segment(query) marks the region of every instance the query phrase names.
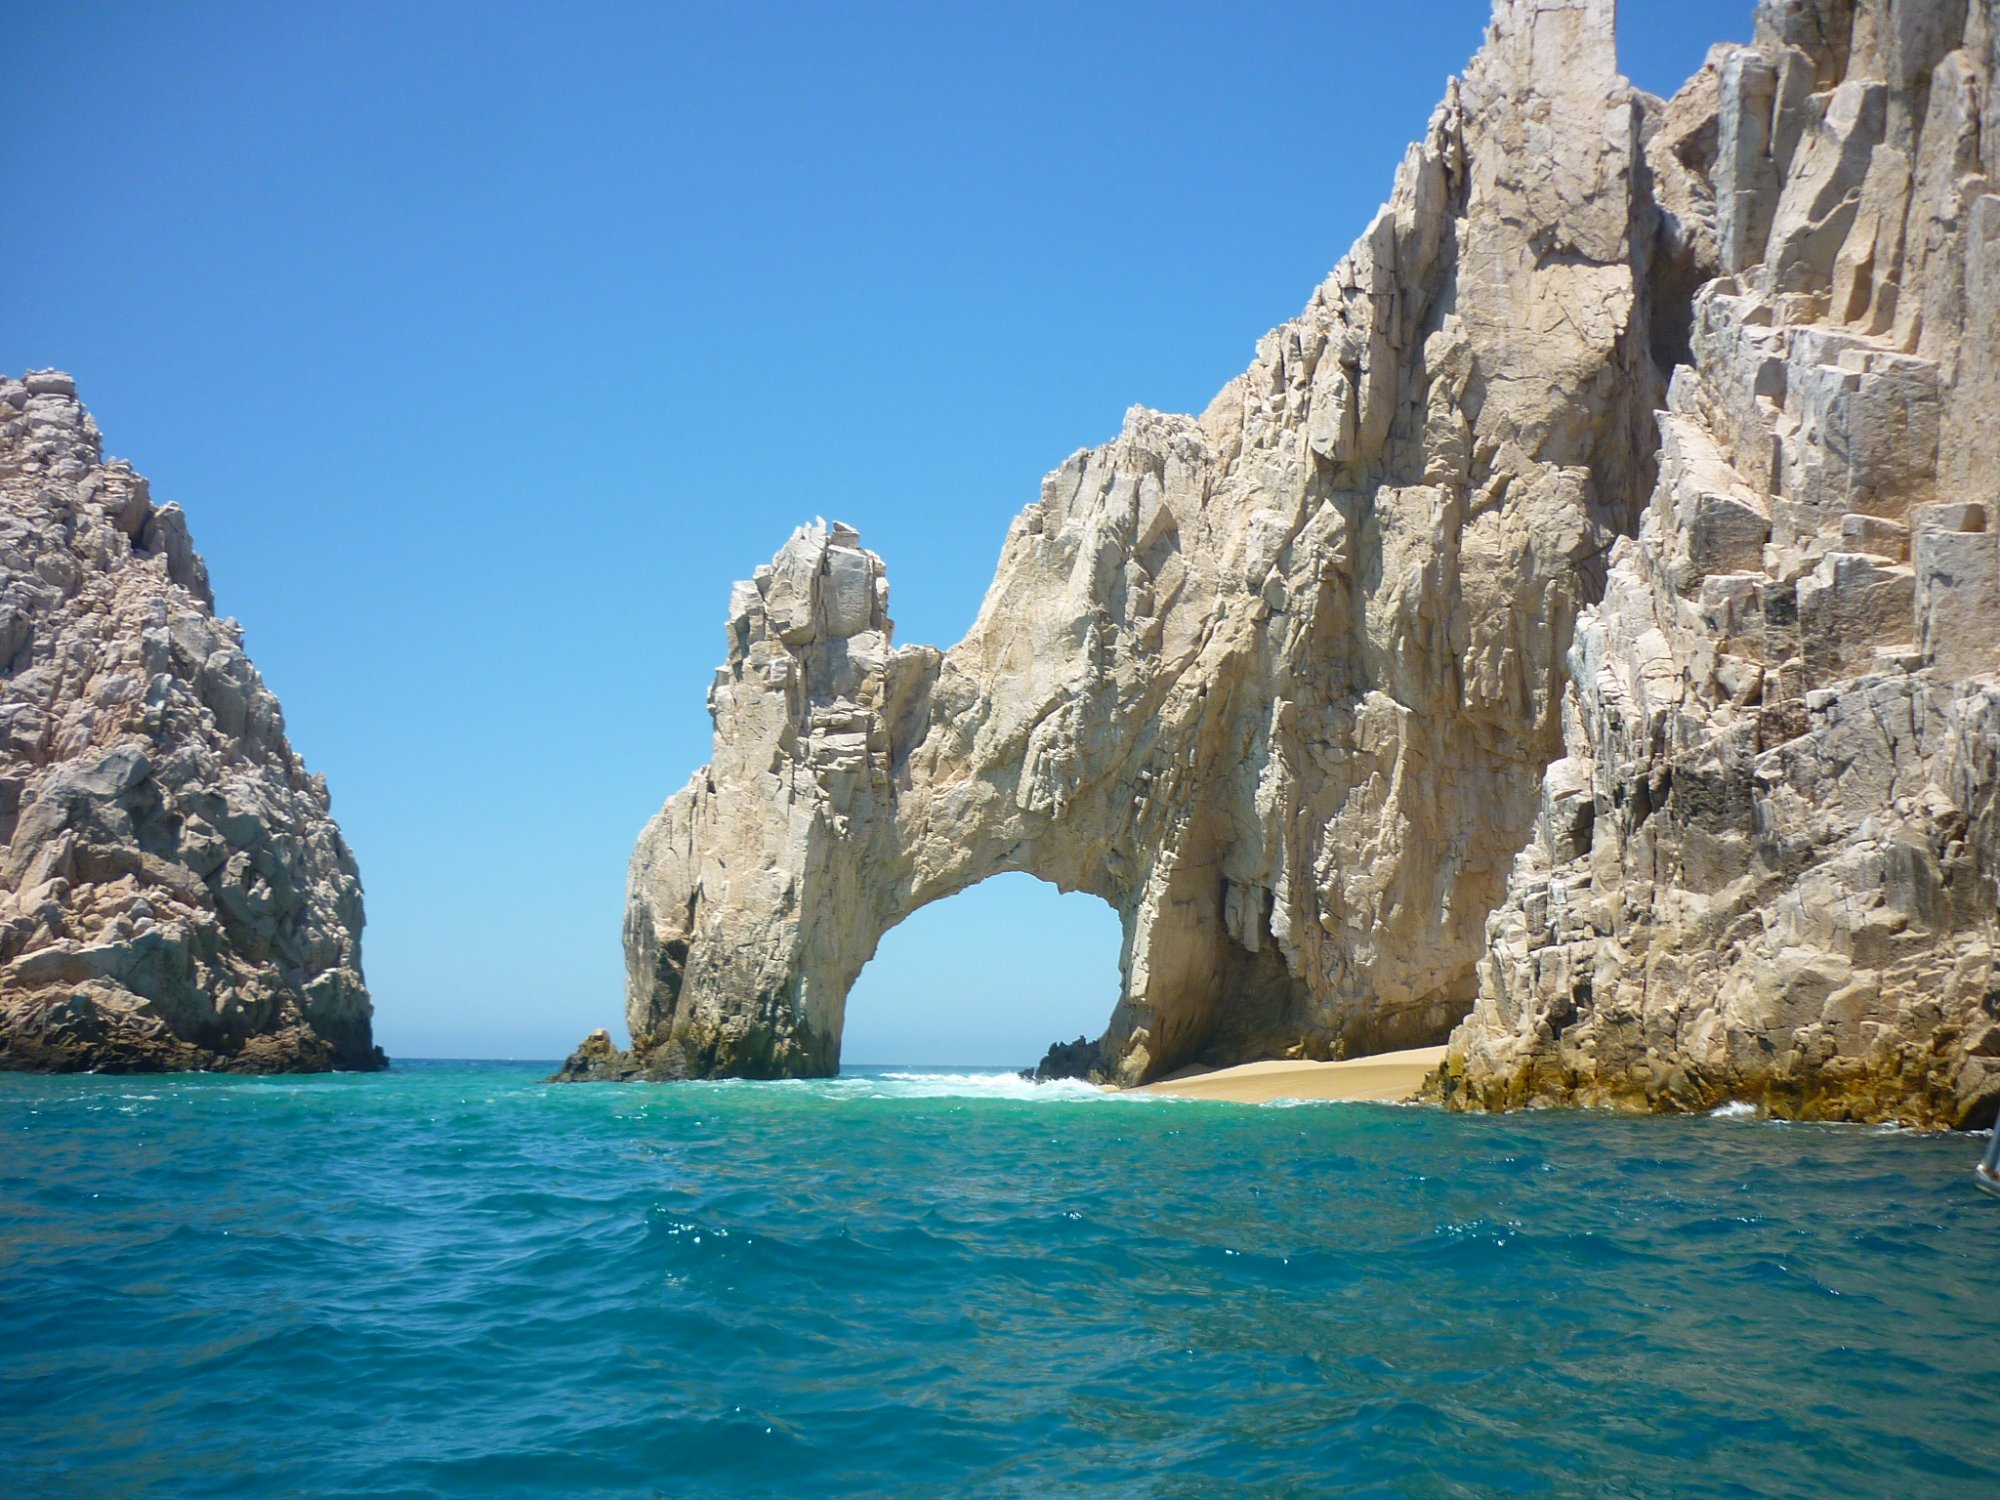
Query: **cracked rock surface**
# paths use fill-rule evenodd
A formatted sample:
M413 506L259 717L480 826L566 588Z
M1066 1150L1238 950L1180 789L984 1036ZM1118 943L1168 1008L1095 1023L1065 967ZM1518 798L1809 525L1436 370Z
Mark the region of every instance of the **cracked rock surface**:
M1994 971L2000 704L2000 8L1993 0L1764 4L1751 47L1721 47L1665 116L1704 179L1694 235L1714 258L1660 422L1660 476L1636 536L1617 545L1603 602L1583 616L1568 660L1563 753L1544 779L1540 815L1490 927L1476 1010L1454 1037L1440 1084L1449 1103L1493 1107L1554 1101L1685 1110L1745 1099L1787 1116L1983 1126L2000 1106L2000 975Z
M146 481L120 460L105 460L99 434L67 375L47 370L0 381L0 938L0 1067L46 1070L152 1071L202 1069L261 1072L381 1067L360 960L361 892L354 861L330 815L326 786L289 748L278 704L244 654L236 622L216 619L207 576L178 505L154 505Z
M1390 202L1314 297L1198 419L1133 410L1116 441L1068 460L1014 524L974 629L951 651L891 646L883 564L845 527L808 526L732 598L712 760L645 830L631 864L625 931L632 1051L573 1059L574 1077L826 1073L836 1068L846 992L883 933L914 909L1005 869L1105 898L1123 919L1122 992L1099 1047L1099 1076L1133 1085L1188 1063L1354 1055L1452 1038L1433 1090L1454 1108L1565 1102L1679 1110L1750 1099L1781 1115L1983 1125L2000 1105L2000 977L1994 973L2000 696L2000 0L1767 0L1749 47L1722 46L1671 102L1637 93L1616 73L1610 0L1498 0L1486 43L1402 164Z
M1133 409L1115 441L1067 460L1013 524L977 623L952 650L892 645L884 564L843 526L805 526L730 599L726 661L712 685L713 758L648 826L632 858L625 929L631 1056L572 1060L575 1076L815 1075L837 1068L846 993L885 931L916 909L1002 871L1021 870L1108 901L1123 922L1122 991L1099 1049L1104 1076L1137 1084L1190 1062L1349 1055L1440 1040L1473 1003L1489 914L1534 823L1543 768L1561 753L1562 665L1578 611L1601 594L1610 544L1633 528L1654 479L1654 412L1665 390L1655 339L1686 331L1648 301L1656 279L1687 292L1691 248L1668 233L1652 185L1666 171L1686 198L1701 190L1678 163L1647 164L1657 107L1616 72L1609 0L1504 0L1485 44L1403 161L1389 202L1297 318L1262 339L1255 363L1196 418Z

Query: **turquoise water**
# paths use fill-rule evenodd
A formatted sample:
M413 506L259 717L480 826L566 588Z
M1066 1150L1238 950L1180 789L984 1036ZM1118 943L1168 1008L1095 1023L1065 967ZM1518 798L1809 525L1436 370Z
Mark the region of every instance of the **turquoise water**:
M0 1491L16 1496L1152 1495L1985 1496L2000 1492L2000 1207L1969 1186L1978 1142L1854 1128L1561 1114L1484 1118L1369 1105L1266 1107L1112 1098L991 1078L867 1074L830 1083L543 1088L535 1065L413 1064L381 1077L0 1078Z

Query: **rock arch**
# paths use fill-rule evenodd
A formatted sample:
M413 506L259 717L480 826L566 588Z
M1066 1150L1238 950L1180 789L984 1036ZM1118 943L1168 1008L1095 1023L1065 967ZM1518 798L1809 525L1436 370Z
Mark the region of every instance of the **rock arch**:
M1649 486L1659 375L1649 345L1648 273L1677 243L1659 209L1643 144L1650 101L1616 73L1610 0L1499 0L1486 44L1403 162L1389 203L1296 319L1263 338L1255 363L1197 418L1133 409L1114 442L1070 457L1013 524L977 622L952 650L892 646L885 566L847 526L807 525L730 597L727 658L710 691L714 758L647 826L632 860L624 928L633 1055L577 1071L647 1076L828 1074L837 1068L846 993L884 931L910 912L1004 870L1022 870L1109 901L1123 922L1122 984L1103 1041L1114 1079L1135 1083L1187 1062L1281 1054L1347 1055L1440 1039L1472 1004L1485 923L1534 819L1542 768L1560 752L1561 665L1577 611L1601 592L1605 551L1633 522Z
M1222 994L1239 995L1232 1019L1242 1026L1253 987L1279 1021L1294 984L1264 937L1270 902L1255 911L1222 883L1229 814L1213 797L1187 795L1253 759L1257 725L1237 712L1227 686L1180 682L1204 643L1182 638L1119 668L1096 582L1103 556L1121 573L1130 557L1140 480L1155 503L1166 494L1162 456L1128 444L1124 472L1086 460L1068 471L1090 503L1041 511L1046 532L1017 522L1007 553L1025 563L1017 587L996 586L967 640L948 655L922 647L891 651L884 566L846 527L804 526L732 604L730 657L711 690L717 753L703 780L668 803L635 852L625 929L634 1038L666 1036L665 1071L755 1076L835 1072L847 992L885 933L914 911L1014 870L1105 899L1122 921L1121 990L1106 1033L1110 1052L1184 1059L1208 1041ZM1106 506L1112 490L1129 491L1131 505Z
M885 934L846 998L841 1047L842 1070L857 1063L933 1067L1033 1065L1058 1041L1067 1046L1079 1038L1092 1056L1118 992L1122 925L1116 911L1097 895L1064 891L1024 872L1006 872L920 908Z

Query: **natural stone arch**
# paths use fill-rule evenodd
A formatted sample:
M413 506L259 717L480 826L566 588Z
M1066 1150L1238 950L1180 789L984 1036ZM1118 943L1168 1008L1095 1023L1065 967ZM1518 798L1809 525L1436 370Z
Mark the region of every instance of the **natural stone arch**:
M1560 751L1561 666L1577 611L1602 589L1603 558L1648 491L1659 376L1647 342L1654 256L1673 254L1641 145L1649 103L1616 74L1609 0L1499 0L1488 42L1403 163L1390 203L1296 319L1263 339L1256 362L1197 419L1133 409L1117 440L1066 461L1012 527L977 623L953 650L891 646L884 567L848 527L807 526L730 598L727 660L711 689L714 759L648 826L632 859L625 926L633 1057L582 1069L654 1076L827 1074L836 1069L846 991L886 930L910 911L1008 869L1108 900L1125 926L1121 992L1103 1043L1117 1081L1135 1083L1195 1059L1354 1054L1440 1039L1472 1003L1485 923L1534 817L1542 768Z
M843 1071L855 1063L955 1067L1032 1066L1059 1043L1065 1058L1081 1054L1072 1044L1080 1037L1092 1053L1121 991L1119 964L1124 925L1110 903L1083 891L1068 892L1023 871L1001 873L912 912L886 933L850 989L845 1005L840 1054Z
M625 931L634 1038L667 1043L661 1070L754 1076L835 1072L846 994L884 934L914 911L1015 870L1104 899L1121 918L1121 992L1105 1035L1108 1055L1183 1060L1211 1039L1226 994L1233 1026L1290 1035L1293 982L1263 936L1267 909L1221 889L1229 810L1189 791L1222 783L1252 750L1232 693L1180 678L1211 640L1164 638L1126 674L1105 658L1096 558L1155 550L1160 573L1185 572L1172 535L1137 549L1107 497L1123 492L1134 520L1143 489L1151 513L1167 514L1163 455L1181 418L1134 421L1155 443L1124 443L1121 466L1081 456L1063 471L1090 500L1073 515L1044 500L1045 531L1017 522L1007 552L1028 564L1014 586L997 585L968 638L947 657L927 647L890 651L884 566L846 527L805 526L732 602L729 659L710 691L716 757L702 779L662 810L635 851Z

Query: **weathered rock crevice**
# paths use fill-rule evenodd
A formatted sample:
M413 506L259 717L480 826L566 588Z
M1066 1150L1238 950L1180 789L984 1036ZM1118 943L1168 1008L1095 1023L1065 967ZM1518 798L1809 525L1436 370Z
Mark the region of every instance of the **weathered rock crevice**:
M951 651L891 647L884 568L845 528L808 527L732 598L728 662L714 686L715 759L648 827L633 858L626 923L633 1075L831 1072L848 988L884 930L918 907L1007 868L1101 895L1123 919L1122 991L1093 1065L1125 1084L1192 1062L1352 1055L1453 1037L1435 1091L1454 1107L1576 1102L1670 1110L1751 1098L1782 1114L1978 1125L2000 1106L2000 978L1993 970L2000 709L2000 224L1997 0L1786 0L1759 8L1753 45L1720 47L1671 102L1638 94L1615 71L1610 0L1500 0L1486 43L1402 165L1390 202L1306 307L1198 419L1134 410L1114 443L1071 457L1014 525L974 630Z
M1197 419L1134 409L1115 441L1067 460L1011 529L979 620L952 650L891 646L884 565L846 527L808 526L731 598L725 664L712 687L714 758L647 828L633 858L625 928L633 1054L611 1066L663 1076L817 1074L836 1068L846 992L885 930L919 907L1002 871L1020 869L1111 903L1124 925L1121 993L1099 1051L1110 1077L1136 1083L1186 1063L1273 1055L1340 1056L1441 1039L1473 1004L1486 923L1535 817L1541 771L1561 750L1562 661L1579 611L1599 597L1612 542L1632 530L1653 482L1662 362L1650 341L1692 319L1651 303L1657 260L1699 254L1660 212L1662 175L1692 197L1697 174L1657 150L1659 105L1617 75L1609 0L1504 0L1482 49L1403 162L1389 203L1296 319L1261 341L1256 362Z
M178 505L155 505L146 482L122 461L104 459L99 435L67 375L47 370L0 382L0 901L0 1067L43 1070L152 1071L210 1069L259 1072L381 1067L360 961L361 893L353 859L330 816L327 786L290 750L279 706L245 656L236 622L216 619L208 578Z
M1995 4L1818 1L1761 7L1753 46L1720 48L1676 110L1715 117L1710 209L1719 272L1698 293L1687 358L1675 372L1662 415L1660 479L1637 535L1618 544L1604 601L1583 616L1569 658L1562 756L1546 775L1538 824L1491 922L1476 1011L1455 1036L1440 1088L1454 1105L1571 1102L1691 1110L1747 1099L1783 1115L1981 1126L2000 1109L2000 985L1994 972L1996 727L2000 727L2000 566L1993 506L2000 498L2000 170Z

